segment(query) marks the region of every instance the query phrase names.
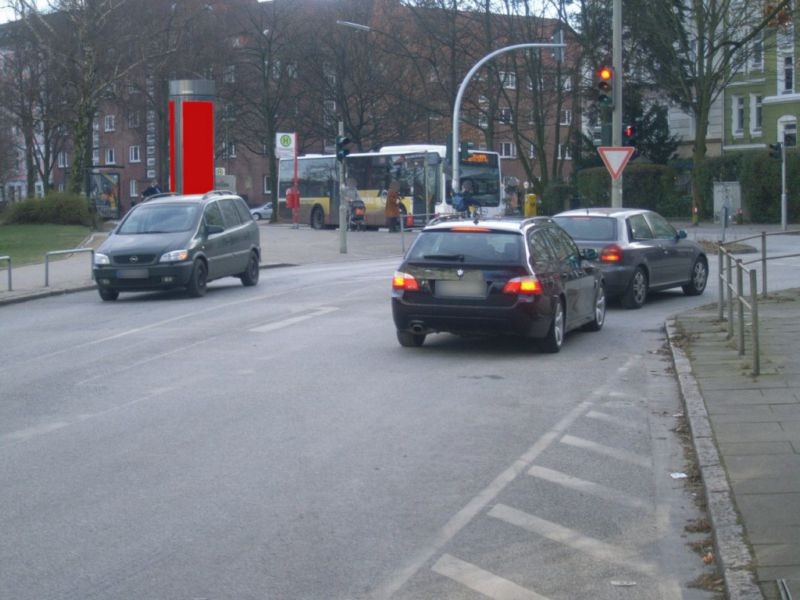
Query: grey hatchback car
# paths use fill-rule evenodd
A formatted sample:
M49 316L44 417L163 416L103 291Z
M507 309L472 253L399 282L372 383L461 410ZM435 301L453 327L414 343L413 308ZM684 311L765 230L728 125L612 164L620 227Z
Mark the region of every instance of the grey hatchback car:
M259 229L243 199L228 192L211 191L203 195L166 195L137 205L130 211L95 252L93 274L101 298L106 301L116 300L122 291L145 291L175 288L185 288L191 297L204 296L208 281L228 276L238 276L246 287L258 284L261 253Z
M570 234L581 249L595 249L604 275L608 298L619 297L624 307L636 309L643 305L650 291L681 287L686 295L699 295L704 292L708 277L708 261L701 245L688 239L685 231L675 229L664 217L650 210L629 208L588 208L565 211L552 218Z

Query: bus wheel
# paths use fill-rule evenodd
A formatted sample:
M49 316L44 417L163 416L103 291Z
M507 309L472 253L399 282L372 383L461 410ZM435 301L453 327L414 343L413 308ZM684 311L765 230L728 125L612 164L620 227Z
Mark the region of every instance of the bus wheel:
M323 228L324 224L324 213L321 207L315 206L311 213L310 220L310 224L311 228L319 230Z

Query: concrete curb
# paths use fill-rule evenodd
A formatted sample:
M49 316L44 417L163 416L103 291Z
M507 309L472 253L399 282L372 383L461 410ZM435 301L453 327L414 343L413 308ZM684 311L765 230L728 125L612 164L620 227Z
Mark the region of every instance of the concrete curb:
M675 370L684 404L685 414L689 425L707 500L708 510L712 525L716 558L722 575L729 600L765 600L754 574L754 558L748 544L734 504L732 490L718 452L704 400L691 369L691 363L683 350L677 342L678 336L675 319L670 319L665 323Z

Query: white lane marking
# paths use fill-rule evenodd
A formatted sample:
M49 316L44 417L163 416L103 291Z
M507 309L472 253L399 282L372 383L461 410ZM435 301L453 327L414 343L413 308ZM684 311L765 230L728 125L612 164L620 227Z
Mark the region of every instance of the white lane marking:
M489 511L488 515L579 551L601 561L629 567L638 572L652 575L658 572L657 564L639 560L635 552L627 552L622 548L581 534L574 530L502 504L498 504Z
M591 410L586 415L586 417L623 427L631 430L638 431L642 428L635 422L622 419L613 416L599 411Z
M370 597L381 600L390 598L462 529L469 523L513 481L522 473L584 413L599 399L607 395L611 383L607 383L591 393L588 399L582 402L574 408L538 440L521 456L472 499L468 504L452 517L434 536L428 547L421 549L410 561L407 565L399 569L391 579L377 589ZM635 362L642 359L632 355L624 365L617 369L615 376L619 377L628 371Z
M559 441L564 444L588 450L595 453L611 457L618 460L650 469L652 466L650 459L628 451L603 445L589 440L569 435L566 435Z
M54 423L44 423L36 426L21 430L14 431L6 434L0 435L0 447L5 446L7 443L25 441L31 438L58 430L68 426L69 422L56 422Z
M620 491L592 482L574 477L561 472L534 465L528 471L528 475L557 484L570 489L637 509L646 509L652 507L649 503L641 499Z
M547 598L503 578L495 575L472 564L461 560L448 554L444 554L432 567L434 572L454 580L471 589L495 600L547 600Z
M266 333L287 327L309 319L313 318L339 310L339 307L321 307L313 312L306 314L288 318L249 329L251 332Z

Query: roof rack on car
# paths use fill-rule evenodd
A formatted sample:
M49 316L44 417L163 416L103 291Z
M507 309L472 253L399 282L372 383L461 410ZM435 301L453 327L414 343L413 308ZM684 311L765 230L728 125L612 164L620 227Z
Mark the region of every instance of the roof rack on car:
M229 190L211 190L207 192L203 195L204 199L209 197L212 195L237 195L233 192Z
M141 201L143 202L147 202L151 200L165 197L176 196L176 192L168 191L170 192L161 192L148 196Z

